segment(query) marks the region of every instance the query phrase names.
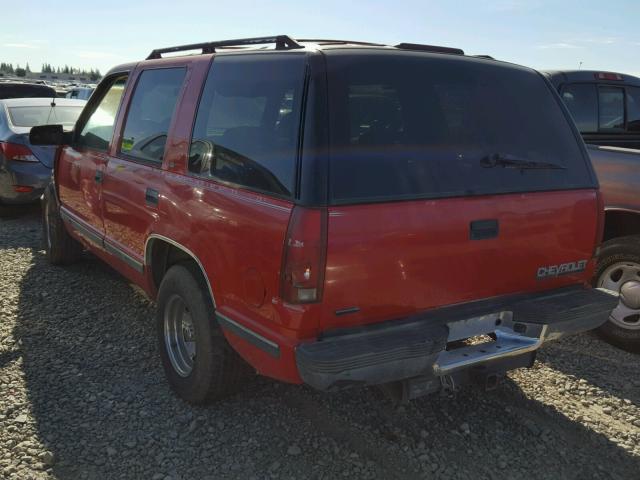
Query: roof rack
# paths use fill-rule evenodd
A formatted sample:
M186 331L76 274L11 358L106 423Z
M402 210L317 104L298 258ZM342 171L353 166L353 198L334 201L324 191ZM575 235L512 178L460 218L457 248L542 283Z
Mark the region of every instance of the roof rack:
M483 54L479 54L481 55L473 55L473 57L478 58L491 60L495 60L495 58L489 55Z
M386 46L386 45L378 43L367 42L359 41L341 40L331 39L297 39L298 42L318 43L337 44L349 44L367 46Z
M164 53L172 53L193 50L201 50L202 54L215 53L215 48L249 46L274 43L276 50L286 50L290 49L303 48L298 42L286 35L279 35L271 37L260 37L199 43L158 49L153 50L146 59L160 59Z
M396 45L395 44L395 48L409 50L427 51L428 52L448 54L464 55L464 51L461 49L448 47L428 45L409 43L401 43Z

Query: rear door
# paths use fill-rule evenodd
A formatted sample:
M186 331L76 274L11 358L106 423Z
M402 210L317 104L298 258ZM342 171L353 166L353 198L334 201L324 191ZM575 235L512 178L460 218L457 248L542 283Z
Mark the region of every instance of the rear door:
M431 308L512 293L538 291L587 281L597 228L596 182L579 137L555 93L536 72L495 62L450 56L407 53L352 54L329 54L328 59L331 143L327 261L323 302L325 306L324 328L392 319Z
M122 101L128 74L116 74L102 82L98 91L81 116L76 128L75 138L72 145L64 147L61 153L56 172L57 187L63 209L63 214L70 218L73 228L88 240L101 246L104 233L104 226L102 216L102 184L117 116Z
M135 85L127 110L122 132L117 135L113 151L106 167L103 189L105 237L105 248L137 271L142 271L145 240L152 226L158 219L160 198L163 194L162 163L177 101L181 92L186 73L185 66L164 68L151 68L142 70L135 80Z

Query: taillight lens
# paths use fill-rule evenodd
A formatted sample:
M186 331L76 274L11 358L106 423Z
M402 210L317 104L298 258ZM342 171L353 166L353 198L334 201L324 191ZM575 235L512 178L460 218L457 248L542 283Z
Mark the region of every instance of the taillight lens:
M596 193L597 203L597 221L596 230L595 247L593 256L597 257L599 253L600 246L603 240L604 235L605 223L605 210L604 200L601 191L597 189Z
M317 302L321 300L324 277L327 237L327 209L315 209L299 207L294 207L291 216L287 233L285 240L283 262L281 273L281 297L285 302L298 304Z
M5 142L0 142L0 150L7 160L11 161L32 162L38 162L37 157L33 153L27 146L23 145Z

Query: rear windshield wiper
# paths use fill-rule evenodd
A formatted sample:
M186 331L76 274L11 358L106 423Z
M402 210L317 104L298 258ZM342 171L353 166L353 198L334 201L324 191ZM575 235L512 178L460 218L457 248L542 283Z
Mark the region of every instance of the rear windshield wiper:
M487 168L501 167L505 168L526 169L566 169L566 167L552 163L532 161L519 158L511 155L495 153L484 157L480 161L482 167Z

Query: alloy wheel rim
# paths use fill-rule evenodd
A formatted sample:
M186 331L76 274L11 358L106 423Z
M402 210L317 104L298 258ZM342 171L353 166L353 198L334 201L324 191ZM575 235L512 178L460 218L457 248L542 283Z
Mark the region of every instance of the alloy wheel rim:
M196 356L196 336L193 322L190 311L180 296L176 295L172 295L168 301L164 313L164 337L166 349L172 366L178 375L185 377L189 376L193 370Z
M635 262L618 262L608 267L600 276L597 283L598 287L605 288L614 291L619 292L623 284L631 280L640 281L640 264ZM614 324L626 330L640 330L640 310L632 309L627 306L622 302L619 302L618 306L611 312L609 320Z

